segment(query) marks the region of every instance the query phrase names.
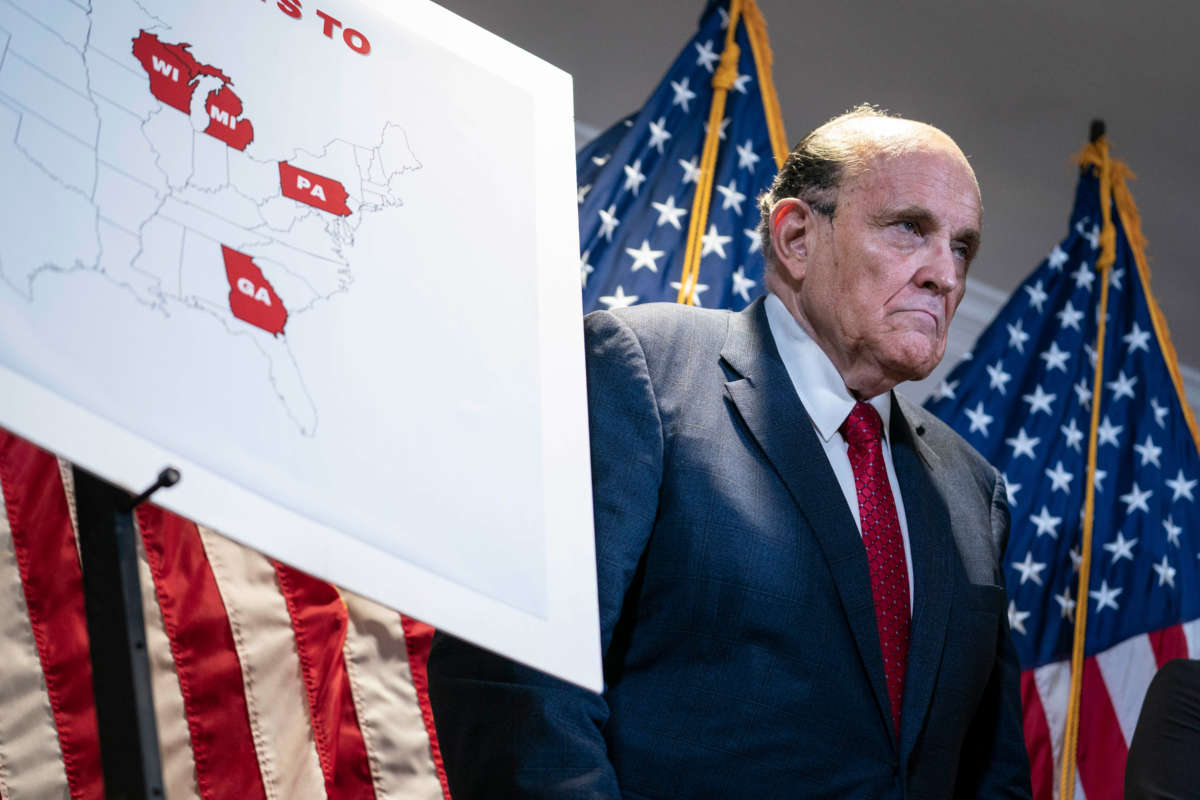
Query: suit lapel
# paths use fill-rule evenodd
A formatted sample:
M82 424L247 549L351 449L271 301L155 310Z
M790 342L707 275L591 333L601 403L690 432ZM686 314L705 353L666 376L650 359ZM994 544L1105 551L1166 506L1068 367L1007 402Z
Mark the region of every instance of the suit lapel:
M948 509L930 476L938 467L939 457L922 439L923 429L908 422L915 415L903 413L906 402L896 398L893 402L891 432L893 460L904 504L910 542L915 593L901 725L901 754L905 759L911 751L927 715L944 648L952 591L950 557L955 551Z
M799 399L770 334L761 298L741 313L731 315L731 324L721 358L740 376L726 383L727 394L811 527L827 561L879 708L889 732L893 731L865 549L837 479L827 461L808 414Z

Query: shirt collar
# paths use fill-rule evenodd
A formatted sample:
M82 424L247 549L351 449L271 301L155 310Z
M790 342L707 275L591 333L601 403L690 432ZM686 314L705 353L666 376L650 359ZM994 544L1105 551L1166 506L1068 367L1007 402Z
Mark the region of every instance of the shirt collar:
M808 413L819 436L827 443L836 434L857 401L848 390L832 361L796 320L778 297L768 292L765 301L765 309L771 333L797 394ZM891 392L887 391L867 401L876 408L882 420L885 440L890 441Z

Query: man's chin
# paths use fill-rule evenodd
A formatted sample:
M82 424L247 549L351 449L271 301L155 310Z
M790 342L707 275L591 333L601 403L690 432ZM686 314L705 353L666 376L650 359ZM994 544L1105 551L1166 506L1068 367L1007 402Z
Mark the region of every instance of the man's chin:
M907 348L891 354L891 358L885 359L888 374L894 378L897 383L905 381L919 381L929 376L941 361L944 354L944 347L936 348L927 346L916 348Z

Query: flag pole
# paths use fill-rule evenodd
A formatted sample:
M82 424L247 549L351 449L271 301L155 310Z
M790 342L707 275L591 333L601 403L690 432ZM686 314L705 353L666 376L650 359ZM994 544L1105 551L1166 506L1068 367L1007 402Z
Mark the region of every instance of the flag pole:
M1091 127L1090 143L1081 157L1081 162L1094 164L1099 167L1102 226L1100 237L1101 251L1096 266L1101 282L1101 294L1097 314L1097 337L1087 464L1080 560L1071 666L1071 680L1064 737L1063 756L1059 797L1063 800L1073 800L1074 795L1082 676L1088 605L1095 501L1095 477L1103 374L1109 282L1108 275L1116 256L1116 231L1112 219L1112 197L1113 169L1103 121L1094 120Z

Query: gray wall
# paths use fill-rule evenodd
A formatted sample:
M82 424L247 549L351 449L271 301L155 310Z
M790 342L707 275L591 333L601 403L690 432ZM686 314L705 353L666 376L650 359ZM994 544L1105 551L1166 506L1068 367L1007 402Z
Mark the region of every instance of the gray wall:
M1162 306L1183 364L1200 365L1200 267L1194 233L1198 225L1197 184L1200 180L1200 3L1114 0L993 0L989 2L916 0L900 3L860 0L757 0L769 24L775 59L774 74L791 141L852 104L867 100L943 128L955 137L972 161L982 185L985 208L984 247L971 273L974 281L1007 295L1065 234L1076 180L1071 158L1085 143L1091 117L1106 119L1114 154L1128 162L1140 178L1132 186L1149 240L1154 290ZM442 0L441 4L574 75L577 120L599 130L641 105L695 28L705 0Z

